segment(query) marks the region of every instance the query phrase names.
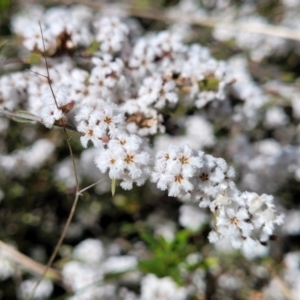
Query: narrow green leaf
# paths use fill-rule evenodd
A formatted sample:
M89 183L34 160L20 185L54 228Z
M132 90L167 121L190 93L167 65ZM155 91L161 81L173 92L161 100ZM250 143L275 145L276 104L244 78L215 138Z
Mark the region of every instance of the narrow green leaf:
M15 113L19 115L11 118L16 122L25 123L31 123L36 122L36 118L38 118L33 114L27 111L21 110L20 110Z
M86 50L86 52L88 55L92 55L93 54L97 51L99 50L99 41L98 43L95 39Z
M1 41L0 42L0 48L2 48L8 41L9 40L5 39Z
M13 117L12 120L13 120L20 123L32 123L36 122L31 119L27 119L25 116L24 118L20 117Z
M32 52L29 57L29 62L31 65L35 65L40 64L42 58L43 58L41 54L33 52Z
M116 195L115 194L116 188L116 179L112 179L111 184L111 188L112 196Z
M141 234L141 238L147 243L148 243L149 247L152 249L156 249L158 245L157 246L157 242L153 235L152 236L149 232L143 231L139 234Z

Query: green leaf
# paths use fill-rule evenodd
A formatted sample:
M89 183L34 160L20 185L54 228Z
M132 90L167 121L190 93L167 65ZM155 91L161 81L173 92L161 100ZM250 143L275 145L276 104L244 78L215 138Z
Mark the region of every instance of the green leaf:
M176 240L179 245L186 245L188 243L189 233L187 230L182 230L177 233L175 238Z
M95 39L86 50L86 52L88 55L92 55L93 54L97 51L99 50L99 41L98 43Z
M4 13L7 9L8 11L9 5L10 7L11 1L9 0L1 0L0 3L0 13Z
M151 234L147 231L143 231L139 234L141 234L141 238L147 243L148 243L150 247L152 250L156 249L157 243L157 242L153 235Z
M210 268L217 266L219 264L218 259L219 258L215 257L211 256L212 257L208 257L204 260L206 261L204 262L207 267Z
M32 65L37 65L41 63L41 59L43 58L41 54L33 52L32 51L29 57L29 63Z
M6 39L3 40L1 40L0 43L0 49L9 41Z
M32 123L36 122L36 116L32 114L27 111L21 110L20 110L15 113L19 114L18 116L12 117L13 120L17 122L24 123Z
M153 258L146 260L141 261L139 264L139 268L143 271L147 273L151 273L155 274L159 277L163 277L168 276L170 268L168 264L166 262L165 258L161 258L153 257Z
M116 178L112 179L111 184L111 188L112 196L116 195L115 194L116 188L116 179L114 179Z
M220 80L212 76L209 76L205 78L198 83L199 85L200 91L217 91L219 86L219 81Z

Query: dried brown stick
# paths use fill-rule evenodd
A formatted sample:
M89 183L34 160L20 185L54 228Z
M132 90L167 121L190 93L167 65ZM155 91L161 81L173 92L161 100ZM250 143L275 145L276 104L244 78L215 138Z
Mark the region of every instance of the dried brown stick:
M28 300L34 299L33 298L36 290L38 286L50 268L56 257L66 235L68 229L75 213L80 194L79 182L75 160L69 137L64 124L62 124L63 130L66 137L66 141L68 146L73 167L74 175L76 183L76 194L72 204L71 210L68 216L67 220L65 224L62 232L49 260L48 261L42 273L31 292L28 298ZM52 87L47 58L43 56L44 57L47 73L46 77L50 88L52 93L53 98L57 108L58 106L56 98ZM41 23L39 23L42 38L44 53L46 53L45 43Z
M45 266L35 261L29 257L23 254L17 250L0 240L0 249L3 254L10 260L15 263L19 265L25 270L35 275L39 275L39 276L43 273ZM59 282L61 282L62 278L61 272L60 271L53 268L49 268L46 274L46 276L52 280Z

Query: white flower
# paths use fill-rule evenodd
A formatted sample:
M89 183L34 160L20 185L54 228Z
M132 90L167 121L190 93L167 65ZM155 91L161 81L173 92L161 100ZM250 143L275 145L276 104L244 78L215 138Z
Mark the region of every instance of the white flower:
M51 33L49 29L43 24L41 24L41 29L38 22L36 23L30 23L23 32L22 34L24 39L23 43L26 48L31 51L38 51L42 53L47 52L45 53L50 53L55 51L56 47L56 42L54 37ZM42 29L42 34L41 32ZM45 49L44 47L45 44Z
M288 117L285 113L283 109L284 108L273 106L275 107L272 107L267 110L264 123L267 128L274 128L286 125L289 122Z
M233 246L239 248L240 240L250 236L251 233L254 228L253 224L250 221L250 215L245 207L241 207L234 205L229 205L228 207L226 206L220 209L220 213L217 214L217 218L216 223L218 229L218 233L223 236L229 236L232 240Z
M131 56L130 56L128 64L130 69L133 76L142 78L146 75L147 71L154 69L155 52L153 48L148 43L148 39L142 37L138 39L133 48Z
M141 99L140 101L144 102L148 105L152 105L156 108L160 109L164 108L167 104L174 107L178 100L178 96L175 90L176 86L175 82L172 80L166 80L159 76L154 76L145 79L142 86L139 91L139 95Z
M186 145L185 147L170 146L167 152L163 151L159 151L156 156L155 161L154 171L152 173L152 181L157 183L157 187L163 190L168 189L169 196L175 196L184 195L187 193L192 191L194 187L191 181L196 172L196 170L202 166L202 157L197 155L197 152Z
M87 147L88 140L91 140L96 147L102 147L108 142L109 138L112 138L116 136L122 128L124 124L124 115L115 104L111 103L106 103L103 101L99 101L98 106L94 107L87 105L81 107L75 117L75 119L78 123L77 128L83 135L80 139L83 147Z
M179 212L179 221L180 225L193 231L197 231L200 227L208 222L208 215L202 210L196 206L187 204L185 204L180 207Z
M170 277L158 278L154 274L149 274L143 278L141 285L141 300L152 300L156 299L175 300L184 300L188 298L188 293L186 289L182 287L178 287L174 281Z
M134 181L139 185L143 184L148 177L150 169L150 160L149 149L145 148L142 140L137 135L128 135L124 133L120 133L108 142L105 148L99 149L99 153L95 159L95 162L102 173L108 171L110 178L122 180L121 185L124 189L131 189Z
M0 251L0 280L3 281L5 280L14 274L14 267L12 263L9 259L7 255L2 251ZM0 191L1 193L0 197L1 196L4 194L2 193L4 192ZM2 198L0 201L1 202Z
M55 104L51 104L53 105L48 105L43 107L40 112L40 115L42 119L45 126L49 128L51 128L57 120L62 120L64 116L64 114L60 109L59 110Z
M66 300L79 300L104 299L114 299L117 297L116 294L116 285L112 284L103 284L99 285L98 281L96 283L84 289L78 290L75 294L74 296L66 298L68 299Z
M255 193L247 192L242 193L236 192L230 195L217 197L217 203L214 204L215 221L216 229L209 234L209 240L214 243L224 238L229 238L233 247L236 248L241 248L247 257L251 258L257 255L265 254L260 244L266 243L268 241L274 230L274 226L282 224L283 220L283 215L276 215L273 202L273 197L265 194L259 196ZM259 251L253 253L253 248L257 248Z
M10 173L17 175L15 176L28 177L31 173L31 172L40 168L53 154L55 149L55 145L47 139L38 139L34 144L27 148L16 151L9 155L0 155L0 166L5 170ZM32 157L36 158L33 161Z
M51 281L49 280L43 279L39 284L36 289L32 299L37 300L48 299L49 297L52 293L53 289L53 285ZM28 298L31 294L31 293L37 282L37 281L33 279L30 279L23 281L20 286L19 291L22 299L28 299Z
M128 256L123 255L125 256L112 256L108 258L102 263L101 268L103 268L103 272L106 273L116 273L127 272L133 270L137 267L138 262L136 257L134 256Z
M253 222L255 228L261 230L261 241L266 241L268 236L272 234L274 230L274 225L279 225L283 224L284 216L282 215L276 215L275 210L275 206L273 200L273 196L269 195L263 194L259 197L256 193L244 192L242 195L249 208L249 212L251 213Z
M210 155L203 155L202 153L203 157L203 167L198 169L193 181L194 185L194 190L192 196L196 198L201 200L200 205L202 207L207 207L209 204L209 199L213 200L218 194L225 190L229 187L234 189L234 184L231 179L233 178L235 174L233 168L229 167L226 163L224 159L220 158L216 158Z
M285 217L285 222L282 229L283 229L283 232L288 235L299 235L300 231L300 211L295 209L296 210L290 210L286 212Z
M89 79L90 87L89 89L92 94L96 96L105 97L109 96L113 87L115 86L116 81L113 77L107 76L107 75L103 69L99 67L95 67L92 71L91 75Z
M100 262L103 258L104 254L104 250L102 242L100 240L94 239L88 238L90 239L86 239L81 242L74 248L73 252L73 256L78 259L79 259L84 262L91 264L95 264Z
M19 106L22 100L25 101L26 97L26 93L24 93L24 90L26 90L27 82L26 83L24 74L20 73L13 73L15 74L5 75L0 78L0 108L5 108L12 111L17 109ZM23 97L23 94L25 94L25 97Z
M85 264L81 262L74 261L70 261L64 265L62 272L63 280L65 286L75 292L85 288L87 288L102 281L103 275L102 271L96 266L92 266Z
M122 60L118 58L114 60L112 55L110 54L104 53L106 54L103 54L99 57L95 56L92 58L92 62L95 66L95 67L99 68L103 71L105 75L108 75L114 73L114 76L119 75L120 75L123 70L124 64Z
M68 96L67 95L67 89L64 87L60 87L60 88L57 93L53 96L52 91L49 91L43 95L42 99L43 105L40 111L40 115L45 126L49 128L53 126L56 121L63 120L66 113L73 108L74 102L69 100Z
M93 23L96 30L96 40L100 43L99 47L102 52L110 53L117 52L121 50L123 45L126 40L129 31L126 25L119 20L118 18L114 17L104 17L97 21Z

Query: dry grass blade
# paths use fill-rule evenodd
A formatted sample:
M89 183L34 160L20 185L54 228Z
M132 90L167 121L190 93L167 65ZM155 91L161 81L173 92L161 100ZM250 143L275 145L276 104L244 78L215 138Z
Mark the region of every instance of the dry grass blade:
M33 260L29 257L23 254L17 250L0 240L0 249L2 253L4 253L7 258L17 264L21 266L21 268L35 275L40 275L43 273L45 266ZM46 276L50 279L59 282L61 282L62 277L61 276L61 272L58 270L51 268L50 267L47 271Z
M113 6L90 0L74 0L71 4L80 4L88 6L95 9L105 9L105 12L110 13L115 15L119 13L126 14L130 16L143 18L157 20L164 22L181 22L196 25L214 28L219 26L225 29L249 32L288 39L300 41L300 32L296 29L292 29L282 26L249 22L222 22L219 18L198 16L192 16L186 13L171 13L166 10L144 9L140 9L128 4L118 4L118 10ZM60 1L54 0L50 3L60 5L58 4L70 5L70 0L64 0ZM38 1L34 0L26 0L22 2L34 4L38 4Z

